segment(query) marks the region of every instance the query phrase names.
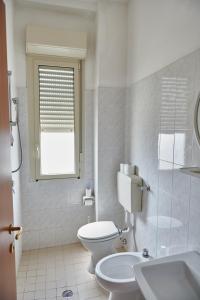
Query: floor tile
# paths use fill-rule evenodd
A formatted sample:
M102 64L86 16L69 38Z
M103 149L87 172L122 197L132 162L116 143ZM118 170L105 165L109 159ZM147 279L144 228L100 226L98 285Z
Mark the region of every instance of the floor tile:
M17 292L18 290L17 300L63 300L62 293L66 290L73 290L73 300L106 300L108 297L95 280L95 276L88 273L87 269L90 258L89 252L82 247L82 245L77 243L77 244L41 249L37 250L25 251L22 256L21 262L17 278Z

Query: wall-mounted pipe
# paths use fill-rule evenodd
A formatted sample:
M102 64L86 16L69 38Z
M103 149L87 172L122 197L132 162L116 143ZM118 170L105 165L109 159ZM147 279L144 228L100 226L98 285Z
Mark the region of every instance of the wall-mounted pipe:
M22 165L23 159L23 155L22 148L20 131L19 127L18 116L17 106L18 104L18 99L17 97L13 97L12 99L11 92L11 81L12 71L8 71L8 87L9 105L9 118L10 126L11 142L11 146L14 146L14 140L12 130L14 125L15 126L16 126L18 134L20 151L20 159L18 167L16 169L12 170L12 173L15 173L19 171ZM15 121L13 120L12 109L12 104L14 104L16 108L16 119Z

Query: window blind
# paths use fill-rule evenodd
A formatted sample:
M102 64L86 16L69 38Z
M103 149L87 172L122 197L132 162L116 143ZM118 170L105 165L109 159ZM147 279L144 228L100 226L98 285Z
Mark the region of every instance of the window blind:
M74 112L74 69L67 67L55 67L40 65L42 66L38 66L39 78L39 109L40 127L41 131L48 131L52 132L57 131L71 132L74 131L74 121L75 117Z

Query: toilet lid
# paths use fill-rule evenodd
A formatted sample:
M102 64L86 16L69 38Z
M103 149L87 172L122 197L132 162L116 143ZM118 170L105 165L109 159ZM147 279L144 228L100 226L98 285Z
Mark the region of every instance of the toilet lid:
M82 237L80 238L91 239L98 239L105 238L118 234L118 230L114 223L111 221L98 221L100 222L95 222L87 224L81 227L78 231L78 236Z

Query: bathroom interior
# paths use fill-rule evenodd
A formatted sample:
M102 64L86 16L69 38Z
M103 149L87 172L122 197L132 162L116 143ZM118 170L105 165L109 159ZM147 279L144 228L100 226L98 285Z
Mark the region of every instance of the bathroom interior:
M200 81L200 0L0 0L0 108L0 162L0 300L132 300L200 300ZM1 122L4 111L7 118L7 132ZM7 102L7 113L4 109L3 97ZM5 199L5 185L9 191ZM7 72L3 79L3 67ZM2 92L6 89L7 99ZM7 159L10 165L6 168Z

